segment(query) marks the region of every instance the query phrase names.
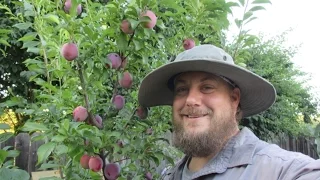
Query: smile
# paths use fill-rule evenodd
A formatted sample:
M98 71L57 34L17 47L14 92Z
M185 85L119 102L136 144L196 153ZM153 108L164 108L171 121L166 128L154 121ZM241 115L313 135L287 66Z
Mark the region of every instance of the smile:
M203 114L199 115L182 115L188 118L198 118L206 116L206 114Z

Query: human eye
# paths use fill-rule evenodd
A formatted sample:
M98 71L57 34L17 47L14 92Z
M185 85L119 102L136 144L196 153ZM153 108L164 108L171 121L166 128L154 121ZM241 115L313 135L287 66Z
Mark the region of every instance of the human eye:
M203 85L201 88L201 91L204 93L210 93L214 91L215 89L216 88L212 85L205 84L207 85Z
M177 95L181 95L185 94L188 90L188 88L184 86L180 86L180 87L175 88L174 93Z

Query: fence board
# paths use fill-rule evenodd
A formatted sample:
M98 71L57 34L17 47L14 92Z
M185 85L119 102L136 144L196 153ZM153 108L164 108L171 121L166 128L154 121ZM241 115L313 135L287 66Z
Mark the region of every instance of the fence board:
M29 155L28 168L28 172L30 173L36 171L36 165L38 160L37 151L39 147L43 144L44 144L44 141L32 141L29 150ZM34 133L33 135L32 133L31 139L36 136L40 134L38 133Z
M7 150L14 150L15 141L15 137L13 136L11 137L6 141L0 144L0 149L1 149L7 146L12 146ZM8 157L5 159L5 163L7 161L14 161L14 158L12 157Z
M7 146L12 146L12 148L9 148L12 150L14 147L15 137L13 136L11 137L6 141L2 143L0 143L0 149L1 149Z
M25 133L21 133L17 135L15 140L16 142L16 150L18 150L20 151L20 155L17 157L16 158L16 166L17 166L24 170L28 171L29 152L30 142L30 138L29 134Z

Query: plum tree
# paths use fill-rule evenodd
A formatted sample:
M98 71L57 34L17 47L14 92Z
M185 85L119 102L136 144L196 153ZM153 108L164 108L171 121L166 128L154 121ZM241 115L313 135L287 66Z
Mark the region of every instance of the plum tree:
M176 158L176 154L165 154L162 148L167 146L161 137L170 127L170 110L155 107L151 114L149 110L138 103L138 92L139 84L144 77L154 69L168 62L168 58L175 57L180 51L194 47L195 43L192 39L207 42L218 39L219 32L213 32L197 25L211 23L219 20L218 26L227 20L224 16L213 13L216 6L199 6L213 10L202 13L203 8L192 11L188 11L187 3L181 0L169 1L172 6L158 1L112 1L100 0L94 1L72 0L65 0L49 3L39 0L26 0L21 6L29 16L35 17L36 21L29 21L30 17L20 19L15 28L31 30L21 38L21 42L28 52L33 52L36 58L25 59L27 70L24 74L27 79L37 84L40 89L34 89L34 101L22 101L28 103L22 111L32 117L26 125L30 131L44 131L43 139L50 140L38 154L44 164L49 155L55 156L54 163L60 166L67 179L79 176L84 179L94 179L103 172L105 177L114 178L119 176L104 168L107 162L119 163L121 170L121 180L133 176L144 178L147 168L151 172L162 160L166 159L172 162L171 157ZM95 155L88 160L88 167L94 172L86 173L82 167L87 168L88 155ZM228 6L220 1L216 5L223 8ZM82 16L71 16L71 8L77 14ZM159 174L152 174L152 179L157 179ZM80 156L80 163L72 161ZM66 161L60 161L62 154ZM41 123L41 127L32 123ZM137 161L140 165L135 169ZM47 108L50 111L40 111ZM217 29L224 29L222 25ZM187 18L184 12L188 12ZM138 121L144 119L149 121Z

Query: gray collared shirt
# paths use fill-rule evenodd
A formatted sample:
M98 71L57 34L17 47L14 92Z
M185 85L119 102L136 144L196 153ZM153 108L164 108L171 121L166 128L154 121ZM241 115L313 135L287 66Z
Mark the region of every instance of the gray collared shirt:
M308 156L302 154L302 153L287 151L274 144L269 144L257 138L248 128L244 127L238 135L230 139L222 151L205 165L201 170L192 174L190 179L213 180L283 180L320 180L320 160L315 160ZM176 166L166 171L165 176L161 179L168 180L190 180L182 178L183 171L188 157L185 157L175 165Z

